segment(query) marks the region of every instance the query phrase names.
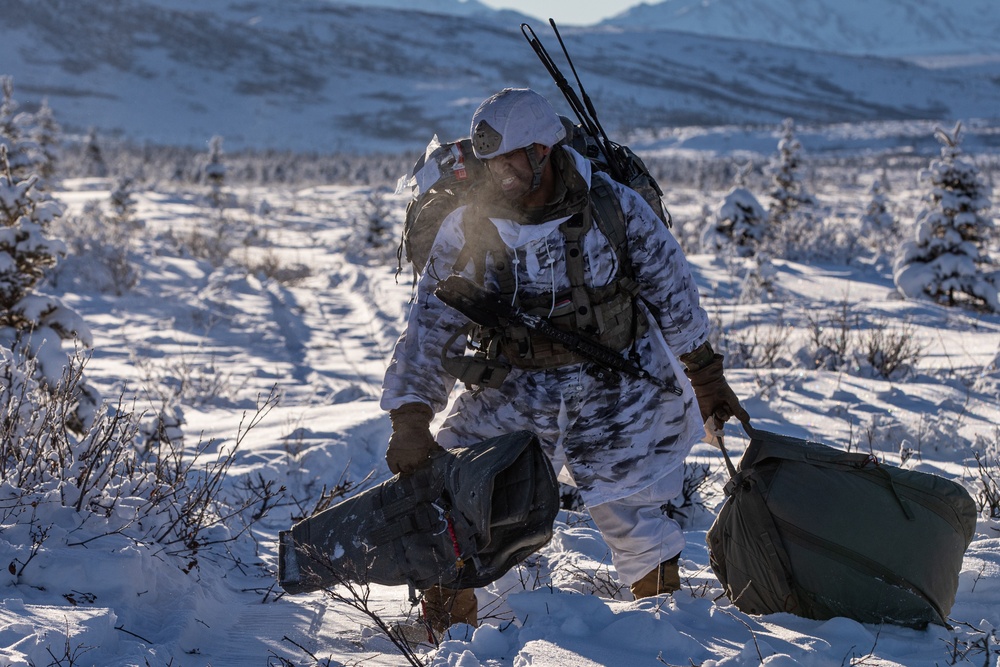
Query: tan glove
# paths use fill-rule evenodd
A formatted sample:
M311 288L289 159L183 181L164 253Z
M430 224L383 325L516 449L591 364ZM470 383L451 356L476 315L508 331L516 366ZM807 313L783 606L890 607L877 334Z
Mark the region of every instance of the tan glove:
M680 358L687 367L686 373L694 389L703 421L707 424L710 418L714 419L716 430L721 429L724 423L734 416L744 424L749 423L750 416L741 405L735 393L724 378L723 367L723 355L715 353L707 342L706 343L694 351Z
M389 412L392 425L392 432L385 457L389 469L394 473L410 473L422 466L434 452L441 449L432 437L429 426L433 416L432 408L422 403L409 403Z

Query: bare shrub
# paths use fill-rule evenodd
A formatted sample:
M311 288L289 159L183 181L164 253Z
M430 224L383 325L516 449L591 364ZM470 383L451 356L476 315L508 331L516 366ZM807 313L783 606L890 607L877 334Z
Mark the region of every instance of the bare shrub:
M977 627L965 622L959 622L954 629L950 641L946 641L948 665L967 664L974 664L991 665L994 657L1000 656L1000 634L997 629L985 625Z
M974 454L977 465L977 471L980 488L976 496L977 505L980 513L992 519L1000 519L1000 427L995 427L992 443L988 443L982 435L977 436L976 450Z
M224 372L213 354L203 361L196 360L196 356L181 352L170 355L166 360L158 361L146 356L140 350L131 352L131 361L139 370L143 389L152 402L163 407L161 411L168 410L180 404L195 406L210 404L218 405L235 402L239 393L246 385L248 379L233 372Z
M898 375L903 375L917 365L924 353L925 347L916 337L916 329L909 321L898 327L892 326L889 320L883 317L879 317L874 320L869 328L862 331L858 337L859 352L862 357L877 374L887 379L893 379Z
M681 494L662 506L661 510L670 518L676 521L685 529L692 529L696 524L698 519L710 515L712 511L707 508L703 490L711 478L711 467L707 464L700 464L684 463L684 477Z
M852 332L856 327L858 316L851 314L851 305L846 296L839 304L837 309L831 313L806 309L805 314L809 335L810 355L815 368L827 370L838 370L844 366L850 357L852 338Z
M85 522L94 521L98 526L93 535L67 546L82 546L108 535L121 535L150 549L158 545L162 553L180 557L179 567L186 572L197 566L197 555L221 543L236 540L260 520L283 491L264 481L243 484L242 495L230 496L222 486L235 461L235 454L248 433L265 417L277 399L274 393L258 401L256 412L240 422L234 445L228 447L214 443L200 443L192 453L176 442L161 442L144 452L140 444L139 415L127 409L121 398L116 406L104 405L87 431L78 435L69 426L75 400L71 379L59 386L44 390L32 378L27 362L6 354L0 362L0 483L11 491L0 504L5 525L20 524L28 527L32 545L13 570L18 577L33 559L43 554L42 546L49 537L49 528L40 522L35 509L52 503L75 510Z
M237 245L234 239L233 231L227 218L221 214L217 217L213 218L205 231L200 228L195 228L185 235L181 235L178 240L195 258L206 260L215 267L220 267L224 265Z
M245 483L242 488L248 494L236 502L224 496L222 487L235 460L235 454L250 431L261 422L278 401L276 389L266 397L258 399L257 409L251 416L244 412L233 445L228 448L212 441L198 443L193 452L186 452L183 446L170 442L160 442L151 459L152 482L157 490L138 511L142 515L155 518L155 527L150 534L151 539L167 548L167 553L190 556L189 568L195 565L198 552L208 546L234 540L265 514L265 510L284 489L274 489L273 484L262 479L259 484ZM243 521L234 533L232 523L237 520ZM256 507L248 518L246 513ZM215 454L208 454L215 447Z
M305 264L284 262L277 254L270 250L261 254L253 255L246 253L240 263L250 273L257 276L273 280L285 286L294 286L300 284L313 275L312 269Z
M740 328L731 327L727 332L725 346L727 353L727 365L734 368L763 368L788 367L790 363L786 356L788 348L789 328L784 321L783 315L779 311L774 324L761 324L748 319L748 325Z
M308 557L313 560L337 582L333 586L325 586L322 590L326 598L337 605L344 605L360 612L370 619L392 644L406 663L400 663L416 667L423 667L425 664L412 646L421 643L410 637L410 630L420 631L423 637L436 640L429 628L419 627L411 628L386 620L379 609L374 608L371 599L371 587L368 581L367 568L346 573L341 564L335 564L329 555L315 548L309 548ZM283 638L304 651L315 661L316 657L300 645L286 637ZM411 602L414 608L419 604L411 587ZM418 623L424 623L421 618Z

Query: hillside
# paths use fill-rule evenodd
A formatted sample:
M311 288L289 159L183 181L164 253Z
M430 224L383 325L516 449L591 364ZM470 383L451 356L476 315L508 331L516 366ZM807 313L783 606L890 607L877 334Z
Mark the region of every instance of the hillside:
M467 134L467 121L478 102L502 86L532 86L562 103L559 92L521 35L518 23L389 8L340 5L318 0L297 0L279 5L258 0L199 9L195 3L140 0L125 5L97 0L8 0L0 17L2 74L13 75L17 98L28 110L46 97L60 122L71 132L84 132L91 127L138 141L201 146L214 134L223 135L229 148L268 147L330 151L395 151L421 149L434 133L450 138ZM562 30L578 70L609 131L617 135L639 129L778 123L789 115L801 123L845 123L908 119L953 120L996 117L1000 93L995 81L1000 64L931 69L899 60L836 54L657 30L604 27ZM559 46L545 25L535 28L555 57Z

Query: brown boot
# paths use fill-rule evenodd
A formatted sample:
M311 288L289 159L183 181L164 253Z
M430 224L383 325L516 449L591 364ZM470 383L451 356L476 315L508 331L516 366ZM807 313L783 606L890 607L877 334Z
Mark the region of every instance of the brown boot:
M475 589L446 589L438 586L434 586L424 591L424 617L435 632L442 633L450 626L459 623L466 623L473 626L477 626L478 603L475 594Z
M674 592L680 588L679 564L679 554L673 558L662 563L629 587L636 600Z

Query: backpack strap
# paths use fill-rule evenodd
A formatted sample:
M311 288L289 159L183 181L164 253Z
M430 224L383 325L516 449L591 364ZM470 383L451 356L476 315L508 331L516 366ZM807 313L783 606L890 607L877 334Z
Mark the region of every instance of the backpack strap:
M596 221L599 229L609 240L619 261L620 271L630 278L634 278L634 273L628 253L628 244L625 217L621 202L611 186L606 180L598 176L594 175L591 180L591 200L592 208L596 216Z
M587 206L581 213L572 216L566 221L560 225L560 229L566 240L566 258L567 272L571 289L571 297L575 310L575 316L578 327L584 330L593 330L599 327L595 322L594 310L585 283L585 277L584 254L582 241L593 225L591 207Z
M645 325L635 307L635 301L641 300L639 286L635 279L635 272L628 250L627 226L624 211L620 200L612 187L604 178L594 175L591 180L591 200L598 227L609 241L616 255L619 265L617 280L623 291L631 295L633 303L631 339L634 343L645 330ZM642 299L647 306L652 306L647 300Z

